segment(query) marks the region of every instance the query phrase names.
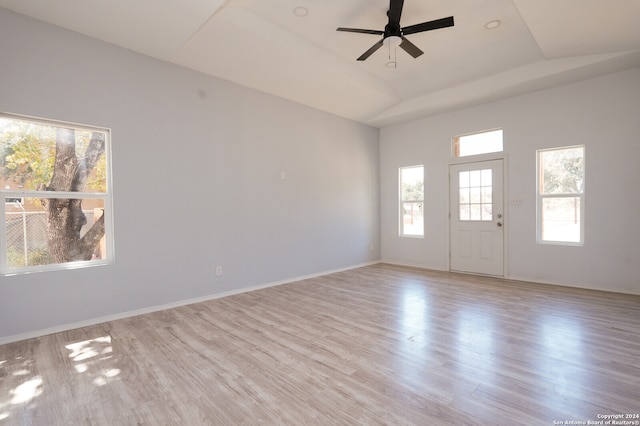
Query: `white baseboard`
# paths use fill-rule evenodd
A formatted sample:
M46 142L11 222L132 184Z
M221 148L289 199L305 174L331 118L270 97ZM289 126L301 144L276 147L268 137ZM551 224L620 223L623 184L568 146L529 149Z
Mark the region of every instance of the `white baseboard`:
M558 282L556 281L542 280L516 276L509 276L504 278L506 279L521 282L525 282L543 285L547 285L572 288L579 289L589 290L612 293L635 295L640 295L640 290L636 291L630 290L614 289L598 287L594 286L587 286L569 283Z
M190 299L186 299L166 304L153 306L134 310L72 323L10 336L0 337L0 345L66 331L79 328L91 326L103 323L174 308L221 298L243 293L295 282L349 270L381 263L379 260L313 274L295 277L282 280L213 294Z
M634 295L640 295L640 288L636 291L633 290L604 288L595 286L588 286L563 282L544 280L528 277L524 277L513 275L506 275L503 277L499 277L509 280L534 284L573 288L614 293ZM450 272L449 270L431 266L422 265L399 262L384 260L380 262L397 266L402 266L442 272ZM462 272L450 271L454 273L464 273Z
M382 261L377 263L383 263L396 266L415 268L420 269L436 271L445 272L450 272L446 269L445 269L433 266L430 266L422 264L415 264L403 262L399 262L386 260L382 260Z

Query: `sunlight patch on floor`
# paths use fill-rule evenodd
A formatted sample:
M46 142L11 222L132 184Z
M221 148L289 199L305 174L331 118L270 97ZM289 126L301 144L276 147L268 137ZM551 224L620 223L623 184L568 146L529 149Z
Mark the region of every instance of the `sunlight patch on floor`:
M104 367L104 362L112 358L113 350L111 336L102 336L96 338L69 344L64 346L70 351L69 357L75 361L74 369L79 373L86 373L88 377L93 378L92 383L97 386L103 386L114 380L120 373L120 369L116 368L96 368L99 367Z
M112 352L111 341L111 336L104 336L66 345L64 346L71 351L69 357L76 361L82 361L96 356L102 354L107 354Z
M11 393L13 397L10 404L19 404L27 402L43 393L42 392L42 386L43 381L40 376L35 376L34 378L23 383L17 386Z

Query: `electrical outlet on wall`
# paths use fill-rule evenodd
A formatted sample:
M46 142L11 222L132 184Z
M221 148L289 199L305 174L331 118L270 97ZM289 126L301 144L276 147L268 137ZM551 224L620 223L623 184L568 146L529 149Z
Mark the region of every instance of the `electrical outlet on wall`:
M216 266L215 271L216 276L221 276L223 275L223 271L222 266Z

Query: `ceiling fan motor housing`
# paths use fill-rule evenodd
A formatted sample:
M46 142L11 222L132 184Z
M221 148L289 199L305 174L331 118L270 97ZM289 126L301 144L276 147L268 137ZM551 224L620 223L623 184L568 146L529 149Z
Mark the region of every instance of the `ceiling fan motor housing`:
M387 38L393 36L402 37L402 31L400 26L398 25L393 25L387 24L385 27L384 34L384 38Z

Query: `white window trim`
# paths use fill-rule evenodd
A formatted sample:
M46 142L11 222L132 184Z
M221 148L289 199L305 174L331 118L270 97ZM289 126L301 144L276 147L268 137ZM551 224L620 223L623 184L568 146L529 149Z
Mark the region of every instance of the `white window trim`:
M0 276L9 276L49 271L66 270L105 265L114 263L115 254L113 208L111 150L111 129L97 126L91 126L68 122L0 112L0 117L4 118L27 121L57 127L73 128L74 130L95 131L105 133L105 156L107 173L106 180L106 192L102 193L88 192L61 192L22 190L9 190L0 188L0 217L2 221L0 236ZM14 268L9 268L7 264L7 240L6 209L5 198L67 198L102 199L104 203L105 218L106 258L93 260L30 266Z
M540 149L536 151L536 231L537 243L543 245L553 245L576 246L574 247L584 246L585 242L585 209L586 177L586 150L585 145L572 145L550 148ZM545 152L569 149L582 148L583 152L583 189L581 193L569 193L541 194L541 187L540 174L541 170L540 158L540 154ZM565 241L545 240L542 239L542 208L543 200L550 198L580 198L580 241L576 242Z

